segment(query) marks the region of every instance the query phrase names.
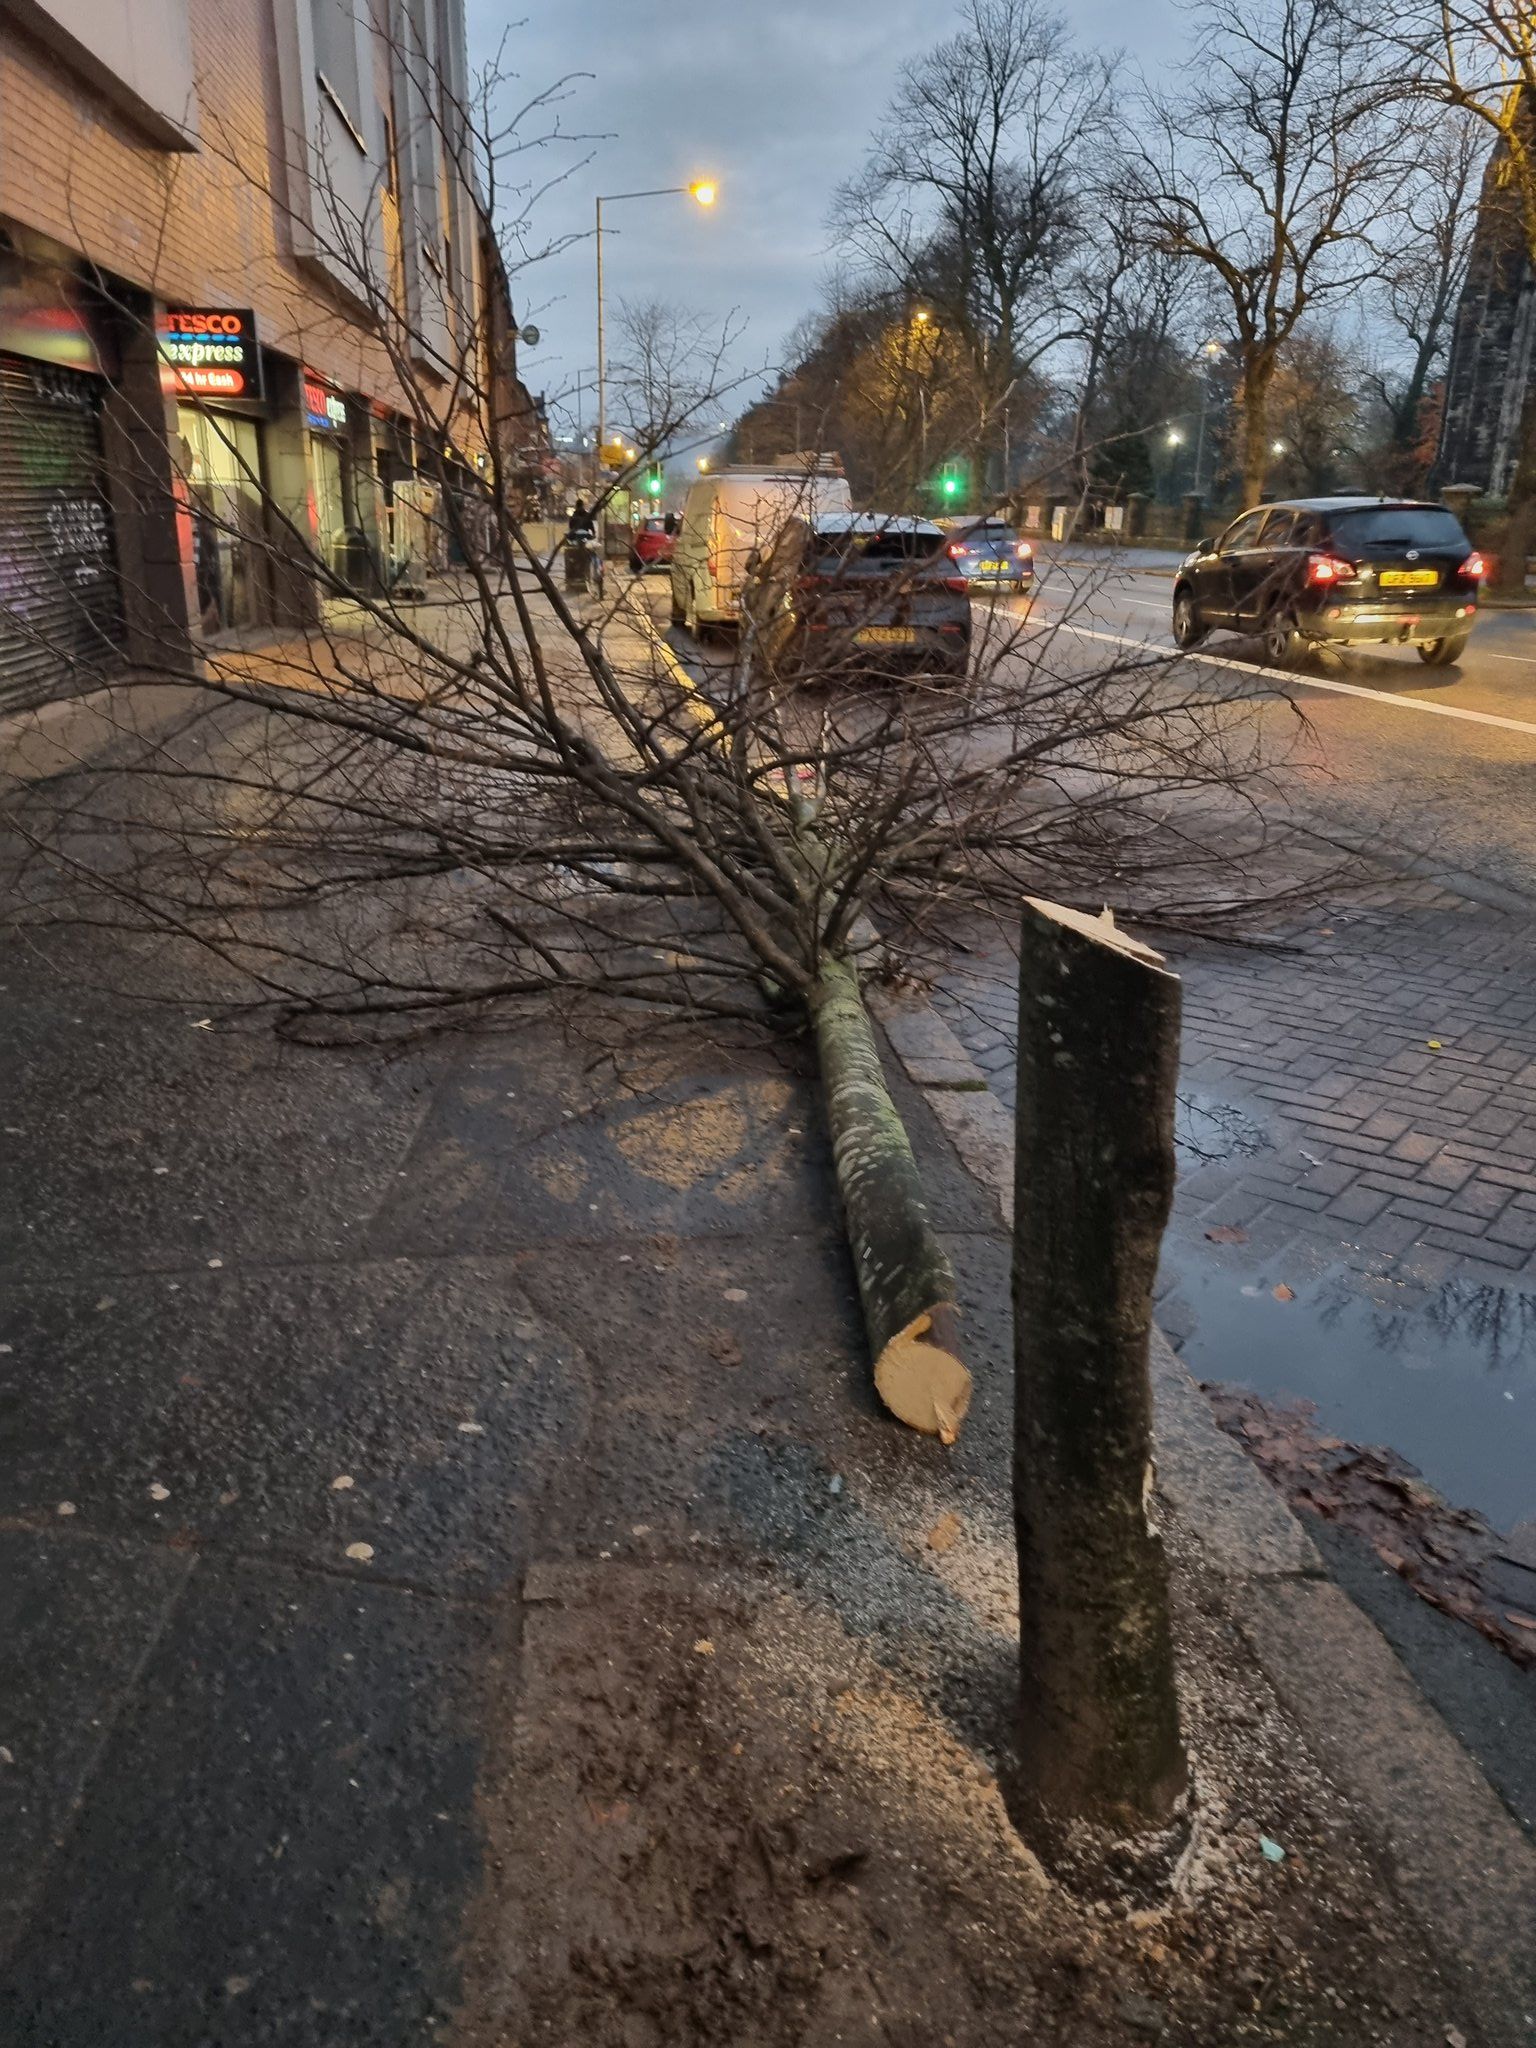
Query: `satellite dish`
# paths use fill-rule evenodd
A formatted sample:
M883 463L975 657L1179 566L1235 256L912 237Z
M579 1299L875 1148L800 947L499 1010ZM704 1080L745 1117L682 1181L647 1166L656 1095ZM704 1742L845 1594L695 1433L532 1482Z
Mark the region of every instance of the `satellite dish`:
M537 346L541 338L540 331L536 325L530 324L520 328L517 332L517 339L526 346L531 348Z

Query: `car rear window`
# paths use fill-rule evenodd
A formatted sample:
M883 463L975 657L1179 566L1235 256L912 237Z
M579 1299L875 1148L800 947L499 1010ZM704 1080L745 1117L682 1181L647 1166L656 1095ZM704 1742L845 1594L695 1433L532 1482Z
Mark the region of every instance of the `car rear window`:
M930 558L943 546L943 536L938 534L889 531L872 533L823 534L818 536L818 548L824 559L836 561L898 564Z
M1014 529L1002 523L986 523L969 528L956 537L973 546L990 550L1007 550L1017 544L1018 536Z
M1448 510L1432 507L1398 507L1384 506L1336 515L1331 522L1332 541L1344 550L1397 545L1408 547L1468 550L1470 545L1456 517Z

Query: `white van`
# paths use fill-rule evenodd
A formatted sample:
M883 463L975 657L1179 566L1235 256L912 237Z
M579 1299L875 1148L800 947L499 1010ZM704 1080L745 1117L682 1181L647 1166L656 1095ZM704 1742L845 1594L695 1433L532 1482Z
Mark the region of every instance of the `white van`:
M741 594L749 557L755 551L766 551L791 515L813 518L853 510L848 482L832 457L785 458L771 469L727 467L700 477L690 488L675 543L671 572L671 622L695 632L739 621Z

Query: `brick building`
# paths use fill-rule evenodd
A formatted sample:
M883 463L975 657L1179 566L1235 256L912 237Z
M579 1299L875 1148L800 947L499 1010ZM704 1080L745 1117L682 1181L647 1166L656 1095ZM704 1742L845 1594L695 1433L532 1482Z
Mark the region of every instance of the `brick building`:
M1536 283L1513 190L1507 151L1502 143L1493 151L1484 177L1468 271L1454 325L1435 478L1438 486L1472 485L1483 495L1506 497L1518 462L1522 416L1533 371L1533 349L1536 345Z
M455 409L458 373L500 379L499 415L518 412L514 333L500 265L487 262L461 113L467 73L462 0L2 0L0 7L0 711L86 688L118 664L184 656L190 638L309 623L321 595L307 549L347 580L393 573L430 530L434 494L487 468L494 432L483 409Z

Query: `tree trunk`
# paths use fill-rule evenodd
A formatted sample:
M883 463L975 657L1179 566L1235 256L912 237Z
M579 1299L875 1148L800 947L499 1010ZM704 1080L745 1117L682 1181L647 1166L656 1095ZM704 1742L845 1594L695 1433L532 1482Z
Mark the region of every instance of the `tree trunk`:
M1174 1182L1173 1126L1181 986L1156 953L1119 933L1110 921L1027 900L1021 931L1014 1291L1016 1373L1015 1500L1021 1603L1022 1704L1015 1814L1025 1838L1058 1871L1084 1867L1097 1839L1165 1833L1178 1816L1188 1777L1179 1729L1164 1550L1151 1521L1150 1297Z
M1508 493L1508 514L1503 544L1499 554L1496 584L1501 591L1518 594L1524 592L1527 562L1536 538L1536 378L1527 388L1521 416L1519 455Z
M1243 510L1263 503L1271 455L1268 417L1273 365L1260 361L1247 366L1243 373L1241 402L1243 437L1242 472Z
M919 1430L953 1443L970 1401L971 1379L956 1350L955 1276L930 1224L909 1140L887 1090L869 1018L852 964L834 958L823 966L810 1000L836 1170L874 1364L876 1389L893 1414Z

